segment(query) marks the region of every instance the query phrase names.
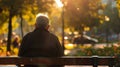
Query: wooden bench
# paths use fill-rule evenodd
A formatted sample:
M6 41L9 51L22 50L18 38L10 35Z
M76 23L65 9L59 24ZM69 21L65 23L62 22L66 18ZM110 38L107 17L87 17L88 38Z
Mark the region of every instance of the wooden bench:
M23 64L44 64L49 65L53 64L58 65L88 65L86 66L90 65L91 66L92 65L94 67L98 67L98 65L101 66L107 66L112 67L116 64L114 62L115 58L110 56L63 56L65 57L55 58L47 58L43 57L35 58L21 57L0 57L0 65L8 65Z

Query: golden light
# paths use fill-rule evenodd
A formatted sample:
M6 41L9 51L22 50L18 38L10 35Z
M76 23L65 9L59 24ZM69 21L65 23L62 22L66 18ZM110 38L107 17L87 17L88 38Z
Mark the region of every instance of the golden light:
M69 37L65 36L64 39L67 40L68 38Z
M77 35L80 33L76 31L75 30L74 34Z
M103 24L105 22L102 20L100 20L100 23Z
M105 16L105 21L110 21L110 18L107 16Z
M91 29L88 27L84 27L85 32L86 31L89 31Z
M36 16L36 17L43 16L48 17L47 13L38 13Z
M68 55L70 52L70 50L65 50L64 53L66 55Z
M59 8L63 7L63 2L62 4L61 0L55 0L56 3L58 7L61 7Z
M4 42L2 41L4 40L0 40L0 43Z
M69 43L71 44L66 44L65 47L67 49L74 49L74 47L77 47L75 46L77 45L73 44Z
M81 8L77 8L78 12L80 9Z

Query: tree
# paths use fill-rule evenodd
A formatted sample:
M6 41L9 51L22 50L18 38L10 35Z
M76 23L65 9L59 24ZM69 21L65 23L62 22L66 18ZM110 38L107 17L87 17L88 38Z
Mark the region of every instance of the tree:
M19 11L22 6L23 1L21 0L12 0L14 1L8 0L1 0L0 3L2 5L0 5L4 11L8 12L8 17L9 21L7 22L9 22L8 27L9 31L8 29L8 36L7 47L7 51L11 51L10 46L11 42L12 28L12 17L13 17L17 14L18 14Z
M70 21L67 22L67 24L70 28L71 27L80 32L83 32L85 27L93 28L94 26L98 26L99 24L99 18L100 20L98 12L99 9L103 9L101 4L101 0L65 0L67 1L67 5L65 5L65 18Z

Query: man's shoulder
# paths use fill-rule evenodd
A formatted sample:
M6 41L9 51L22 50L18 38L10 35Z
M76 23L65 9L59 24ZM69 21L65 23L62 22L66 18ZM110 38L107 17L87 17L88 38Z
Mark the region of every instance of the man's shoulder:
M27 37L31 36L32 32L28 32L30 33L26 33L24 37Z
M55 34L51 33L50 32L50 36L55 37L57 37Z
M57 39L58 39L57 35L56 35L52 33L50 33L50 38Z

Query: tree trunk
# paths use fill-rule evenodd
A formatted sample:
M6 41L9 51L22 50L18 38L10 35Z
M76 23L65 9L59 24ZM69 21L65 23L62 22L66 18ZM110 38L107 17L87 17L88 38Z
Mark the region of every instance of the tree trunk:
M22 39L24 34L23 31L23 23L22 25L23 20L22 13L20 13L20 16L21 20L20 22L21 34Z
M9 14L9 18L8 29L8 34L7 47L7 52L10 52L11 50L10 45L11 47L11 42L12 30L12 15L11 10ZM7 53L7 55L8 55L8 54Z

